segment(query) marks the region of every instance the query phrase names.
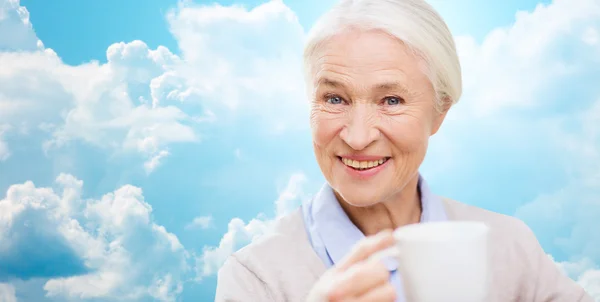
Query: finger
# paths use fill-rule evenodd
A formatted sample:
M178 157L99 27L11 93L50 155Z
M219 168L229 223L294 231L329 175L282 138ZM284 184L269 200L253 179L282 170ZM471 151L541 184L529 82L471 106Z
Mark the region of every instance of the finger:
M358 243L353 249L337 266L342 271L347 269L353 265L361 261L365 260L373 254L379 251L392 246L394 244L394 240L393 235L391 230L384 230L376 235L369 237L367 237Z
M353 266L347 270L341 273L340 277L332 284L332 290L330 293L330 299L334 301L340 298L358 297L372 289L381 285L389 282L390 273L383 263L376 261L364 261Z
M356 300L358 302L392 302L396 301L397 294L395 289L391 283L387 282L375 288L358 297Z

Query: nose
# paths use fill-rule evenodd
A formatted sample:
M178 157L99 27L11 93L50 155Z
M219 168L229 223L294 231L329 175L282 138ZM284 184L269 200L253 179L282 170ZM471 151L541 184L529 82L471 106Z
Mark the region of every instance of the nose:
M371 109L369 104L355 104L352 109L348 114L348 118L347 123L340 133L340 137L348 146L357 151L360 151L365 149L375 141L377 140L380 134L379 130L375 127L376 115Z

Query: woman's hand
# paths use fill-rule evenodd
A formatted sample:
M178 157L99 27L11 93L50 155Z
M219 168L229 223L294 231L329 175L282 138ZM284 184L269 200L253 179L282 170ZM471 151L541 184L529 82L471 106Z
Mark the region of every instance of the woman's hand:
M365 238L357 244L349 254L339 263L324 273L316 284L312 288L308 296L307 302L321 302L350 301L354 302L365 301L375 302L380 301L395 301L396 297L395 289L389 281L389 277L390 273L381 261L368 259L371 255L386 248L391 247L394 243L394 239L391 231L382 231L376 235Z

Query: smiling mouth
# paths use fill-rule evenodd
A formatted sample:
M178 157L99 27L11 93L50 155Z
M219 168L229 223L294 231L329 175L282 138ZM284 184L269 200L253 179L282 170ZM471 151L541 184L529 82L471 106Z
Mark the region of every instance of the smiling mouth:
M383 157L377 160L369 161L359 161L341 157L338 157L344 165L345 165L355 170L361 171L366 170L372 169L383 164L388 161L391 157Z

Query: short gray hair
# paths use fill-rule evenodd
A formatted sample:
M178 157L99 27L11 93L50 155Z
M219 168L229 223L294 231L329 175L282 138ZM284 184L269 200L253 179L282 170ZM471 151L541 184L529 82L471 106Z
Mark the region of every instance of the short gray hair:
M462 93L462 86L461 69L453 37L442 17L425 0L342 0L318 20L309 33L304 52L304 66L307 81L311 80L313 64L315 54L328 39L350 28L358 28L362 30L381 30L397 38L424 60L427 66L425 71L436 93L436 104L440 109L445 99L452 105L458 101Z

